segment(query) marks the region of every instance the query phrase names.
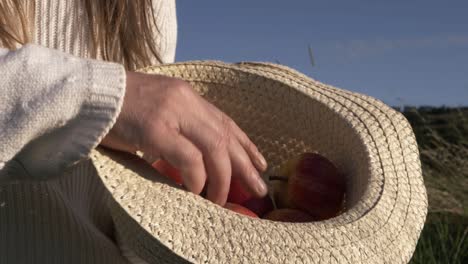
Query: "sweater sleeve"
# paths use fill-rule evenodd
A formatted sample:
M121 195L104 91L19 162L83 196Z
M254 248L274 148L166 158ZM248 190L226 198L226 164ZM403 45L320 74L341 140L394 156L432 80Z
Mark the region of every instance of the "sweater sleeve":
M90 151L97 146L116 121L122 105L125 92L126 75L123 66L113 63L79 58L51 49L35 45L29 44L15 51L0 49L0 180L45 179L58 175L62 170L89 155ZM24 173L12 173L12 168L21 167Z

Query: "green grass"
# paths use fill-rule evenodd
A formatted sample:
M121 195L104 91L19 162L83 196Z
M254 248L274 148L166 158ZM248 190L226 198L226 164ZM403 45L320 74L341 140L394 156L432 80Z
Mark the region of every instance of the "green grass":
M429 213L427 221L422 233L415 252L410 263L413 264L437 264L441 263L460 264L468 263L468 237L467 217L462 217L459 215L448 213Z
M418 143L421 157L424 181L428 192L429 206L429 213L417 247L410 263L433 264L440 263L447 264L468 263L468 108L426 107L416 108L408 106L403 113L411 124L415 133Z

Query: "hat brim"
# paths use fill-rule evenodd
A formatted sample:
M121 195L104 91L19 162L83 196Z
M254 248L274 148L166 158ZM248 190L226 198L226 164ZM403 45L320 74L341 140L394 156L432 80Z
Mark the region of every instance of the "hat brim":
M114 198L110 205L118 234L139 257L150 263L176 263L186 261L199 263L407 263L412 255L424 223L427 211L427 197L422 178L418 149L412 129L406 119L399 113L376 99L323 84L284 66L261 63L229 64L205 61L172 64L147 68L141 71L181 78L189 82L202 96L232 117L258 147L273 168L299 153L309 151L318 151L332 160L347 177L347 211L337 217L325 221L306 223L283 223L245 217L225 209L169 183L146 163L133 156L102 149L93 150L91 157L99 175Z

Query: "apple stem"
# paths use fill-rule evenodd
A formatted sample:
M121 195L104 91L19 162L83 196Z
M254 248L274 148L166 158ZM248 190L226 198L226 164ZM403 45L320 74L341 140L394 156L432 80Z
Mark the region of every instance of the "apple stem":
M270 175L269 178L269 180L277 180L284 181L288 181L288 177L280 175Z
M275 199L273 192L271 191L272 189L271 185L269 183L269 188L268 195L270 198L272 202L273 206L273 207L275 210L278 209Z

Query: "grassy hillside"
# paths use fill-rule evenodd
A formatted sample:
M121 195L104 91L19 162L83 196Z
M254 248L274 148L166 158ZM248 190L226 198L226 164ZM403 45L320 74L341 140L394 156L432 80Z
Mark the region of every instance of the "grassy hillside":
M424 178L429 200L429 215L416 251L411 263L468 263L468 107L462 108L444 108L422 107L418 108L406 107L403 113L410 122L416 135L420 151Z

